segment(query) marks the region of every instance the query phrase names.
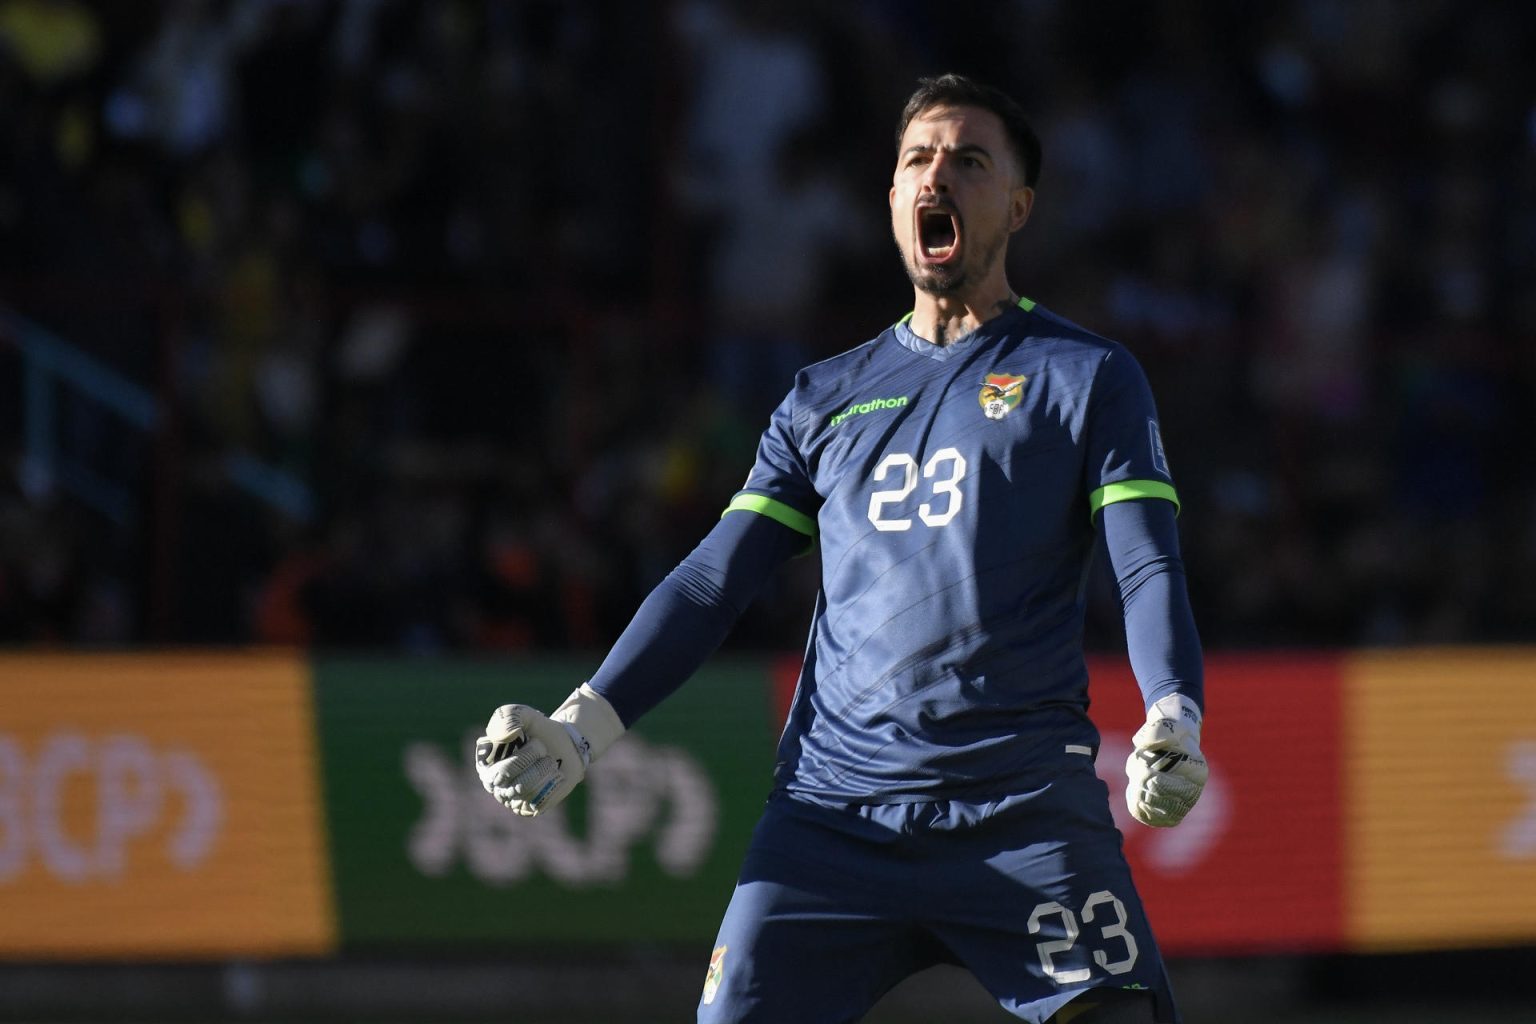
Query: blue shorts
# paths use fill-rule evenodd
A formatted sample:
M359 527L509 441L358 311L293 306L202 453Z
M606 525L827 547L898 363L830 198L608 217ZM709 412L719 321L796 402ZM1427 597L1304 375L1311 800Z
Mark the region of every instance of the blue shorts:
M699 1024L828 1024L858 1021L896 983L935 963L958 963L972 972L1003 1008L1022 1020L1041 1023L1072 999L1096 987L1142 989L1154 993L1158 1022L1178 1023L1166 973L1129 872L1108 808L1106 787L1086 764L1032 791L985 803L930 802L827 808L775 793L759 822L715 945L698 1014Z

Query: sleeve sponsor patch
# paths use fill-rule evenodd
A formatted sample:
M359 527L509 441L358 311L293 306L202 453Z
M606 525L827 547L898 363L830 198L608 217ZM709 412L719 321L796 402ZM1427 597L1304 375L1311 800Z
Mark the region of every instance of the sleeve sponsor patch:
M1148 419L1152 464L1155 470L1172 479L1168 464L1158 422L1154 419Z

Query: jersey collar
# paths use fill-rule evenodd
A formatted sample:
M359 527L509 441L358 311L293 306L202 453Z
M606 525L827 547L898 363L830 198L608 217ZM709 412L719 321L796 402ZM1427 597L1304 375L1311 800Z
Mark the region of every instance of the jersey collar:
M1021 313L1009 310L983 323L974 330L963 335L944 346L937 345L915 333L909 324L914 313L909 312L893 326L892 331L897 342L915 353L937 361L944 361L958 357L969 351L978 340L990 337L997 333L999 328L1005 328L1014 323ZM1028 313L1035 308L1035 301L1022 297L1017 304L1022 313Z

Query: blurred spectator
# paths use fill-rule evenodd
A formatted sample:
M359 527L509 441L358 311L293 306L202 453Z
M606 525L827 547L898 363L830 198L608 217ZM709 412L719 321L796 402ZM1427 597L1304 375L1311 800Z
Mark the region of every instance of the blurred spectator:
M21 645L257 641L416 651L600 648L713 520L748 468L758 432L799 366L862 341L901 315L908 295L885 239L891 124L916 75L958 68L1013 88L1042 129L1046 152L1036 213L1010 257L1023 292L1131 347L1152 377L1185 504L1182 525L1196 613L1208 646L1536 640L1536 451L1526 444L1536 383L1536 72L1536 16L1519 5L1142 4L1102 11L1057 0L1012 5L956 0L965 18L921 4L681 0L668 6L555 0L184 0L160 6L4 0L0 29L0 306L48 329L105 371L90 378L50 377L51 410L23 382L35 368L12 324L0 332L0 435L12 481L0 493L0 639ZM817 583L814 558L789 566L732 644L796 649ZM1096 580L1090 618L1096 644L1116 643L1113 589ZM148 431L116 414L104 394L144 394L158 412ZM54 474L39 474L37 423L46 421Z

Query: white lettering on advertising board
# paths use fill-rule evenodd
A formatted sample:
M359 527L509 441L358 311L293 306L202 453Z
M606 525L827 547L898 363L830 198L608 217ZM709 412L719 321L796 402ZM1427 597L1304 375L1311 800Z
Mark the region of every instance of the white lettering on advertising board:
M649 743L632 733L615 744L584 781L586 821L581 829L573 828L570 815L575 799L531 819L509 813L484 791L467 757L428 742L410 743L403 752L404 774L423 801L423 812L406 839L410 863L428 877L442 877L461 862L483 883L500 886L514 884L538 871L567 884L611 884L626 879L635 847L649 843L661 868L671 876L687 879L703 865L716 839L719 811L717 794L702 765L683 749Z
M93 738L70 730L47 735L31 756L18 738L0 733L0 885L21 878L33 862L60 881L75 883L124 877L137 843L156 833L165 833L156 853L181 870L192 870L209 857L224 818L223 797L217 781L197 755L181 749L160 750L143 737L125 733ZM83 792L90 801L87 832L73 835L66 823L66 800Z

